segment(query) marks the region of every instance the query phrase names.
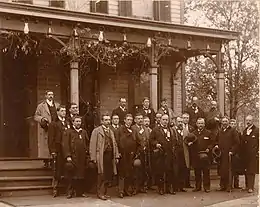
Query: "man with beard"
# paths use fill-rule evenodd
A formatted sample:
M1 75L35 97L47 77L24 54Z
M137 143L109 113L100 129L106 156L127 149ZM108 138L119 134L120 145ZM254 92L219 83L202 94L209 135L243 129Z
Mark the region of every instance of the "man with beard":
M217 109L217 102L215 101L211 101L211 106L210 110L206 113L206 128L212 132L213 139L215 139L216 136L219 128L220 126L220 121L222 116L221 112Z
M126 98L121 97L119 100L119 107L118 107L112 111L112 116L114 115L118 115L119 117L119 123L120 125L124 125L124 119L126 115L128 112L127 108L126 107L127 103Z
M177 117L176 121L176 125L174 128L176 129L177 135L177 139L176 152L178 175L177 177L178 181L178 190L181 192L188 192L184 189L185 183L185 178L187 174L188 167L189 161L189 154L185 153L186 147L184 141L184 136L186 136L189 134L185 135L185 132L183 128L183 121L182 117Z
M194 156L192 157L193 161L192 161L195 173L196 188L192 191L194 192L201 191L202 179L202 172L203 174L203 187L205 192L210 192L210 153L212 148L213 142L211 135L211 132L205 129L205 121L202 117L197 120L197 128L198 129L193 132L196 137L196 140L193 146L192 150L194 150L193 154Z
M155 124L155 113L154 109L150 107L150 101L148 97L146 97L143 99L142 108L141 107L138 111L138 113L140 113L144 116L145 116L149 117L150 121L150 128L153 128Z
M81 196L85 197L84 190L84 182L86 163L88 157L89 145L89 139L86 131L81 128L82 118L76 115L72 117L72 122L73 126L65 131L63 139L63 149L66 162L65 166L66 170L66 176L68 181L67 198L72 198L73 195L76 194L76 196Z
M171 108L168 107L167 99L165 98L164 97L161 101L161 106L158 111L157 113L159 113L163 115L166 114L169 116L169 125L173 126L175 121L176 116L174 112Z
M169 127L169 116L165 113L161 118L160 126L156 126L152 131L150 137L150 145L152 150L154 166L153 171L155 175L155 181L158 188L158 193L161 195L166 194L164 193L176 194L176 168L174 168L174 163L177 161L174 158L176 147L176 132L174 132L172 128Z
M190 116L189 124L194 128L196 128L196 122L198 118L204 118L204 113L202 109L198 106L198 99L197 97L193 97L192 101L192 105L185 110L185 112L189 114Z
M136 194L140 192L143 193L147 193L147 191L149 176L150 169L149 166L150 166L149 153L150 148L149 145L149 133L148 129L144 127L143 122L143 116L140 112L135 115L135 123L131 128L133 132L134 137L134 141L135 139L137 143L137 158L141 160L141 164L140 166L135 168L135 186L134 193L132 194Z
M160 126L161 118L163 114L158 112L157 112L155 116L155 127L158 126Z
M68 127L68 123L65 119L66 115L66 107L64 106L60 106L57 108L58 120L50 123L48 133L48 142L49 150L52 156L54 162L53 165L53 175L54 173L52 185L53 185L53 197L59 196L58 195L58 188L60 187L61 177L63 172L64 158L62 148L62 142L63 134Z
M144 127L146 127L149 133L149 136L152 130L150 127L150 118L146 116L143 117Z
M229 122L229 118L227 117L223 117L221 121L221 128L218 133L216 139L217 147L220 149L221 153L219 170L220 178L220 187L219 191L225 191L230 192L231 190L231 182L232 182L229 177L229 172L231 165L230 161L229 160L229 156L234 156L237 152L237 150L239 146L239 136L236 130L230 127Z
M35 113L34 120L38 122L39 123L38 132L38 157L41 158L48 158L50 157L50 153L48 147L48 129L49 125L52 121L56 121L58 118L57 114L57 110L56 110L59 105L58 103L54 102L54 93L51 91L46 91L45 98L47 99L38 105ZM49 164L46 160L44 163L44 167L49 167Z
M95 163L96 163L98 170L97 194L97 196L102 200L106 200L111 197L107 195L107 190L109 182L111 182L113 175L117 174L116 164L119 158L119 154L116 142L113 131L110 128L110 115L103 115L101 120L102 124L98 127L94 129L91 135L89 152L90 154L90 160Z
M133 192L134 188L133 184L134 182L134 161L136 157L137 147L137 143L134 137L131 127L133 121L133 117L131 114L127 114L124 119L124 123L118 130L118 146L119 152L121 156L119 163L119 184L118 188L119 192L119 197L122 198L126 195L127 196L131 196ZM131 192L130 193L129 188L133 188Z
M192 188L191 184L190 183L190 164L189 160L191 159L189 147L185 144L184 145L184 149L185 157L189 157L189 159L185 159L187 167L187 174L185 180L185 188ZM190 125L189 124L189 115L188 113L184 113L182 114L183 124L183 136L184 138L189 135L188 134L193 132L194 130L194 128Z
M254 125L253 122L253 117L249 114L246 118L246 124L247 126L242 135L242 141L243 157L243 161L245 165L246 175L245 174L246 182L246 188L248 191L248 193L252 193L254 189L255 178L255 174L256 174L258 170L259 154L259 128Z
M69 123L71 129L73 127L73 123L72 119L74 116L78 116L79 114L79 108L77 104L75 103L71 103L70 106L69 111L69 115L68 113L67 119Z

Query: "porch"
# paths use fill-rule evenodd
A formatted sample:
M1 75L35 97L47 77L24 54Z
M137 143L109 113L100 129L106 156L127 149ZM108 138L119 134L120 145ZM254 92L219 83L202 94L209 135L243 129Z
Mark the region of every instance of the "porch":
M32 119L36 106L44 97L44 90L49 89L54 91L56 101L63 104L70 102L75 102L81 105L81 115L89 102L96 115L95 124L99 124L99 114L105 111L111 112L117 104L119 97L124 96L128 99L129 109L140 103L141 97L146 96L150 97L153 109L157 110L160 99L164 97L168 98L170 106L179 114L185 105L185 95L184 86L185 74L182 66L189 57L203 55L210 57L216 64L218 87L218 101L221 112L224 112L224 72L221 68L221 46L224 42L236 38L238 33L204 28L199 28L167 23L160 23L155 21L143 20L94 14L89 14L35 6L31 5L18 5L0 2L0 18L2 35L0 76L1 82L0 91L0 135L1 157L14 156L37 157L37 135L36 124ZM116 45L121 46L125 44L143 54L143 58L134 60L124 59L114 67L106 66L110 65L96 54L93 58L87 58L88 62L83 64L84 57L81 52L82 45L95 42L103 48L116 48ZM14 58L14 51L10 52L10 48L15 48L10 42L10 35L18 35L22 43L29 42L31 46L26 45L31 52L26 54L26 50L22 51L18 58ZM63 55L58 57L54 54L60 54L61 50ZM128 53L124 51L120 55Z

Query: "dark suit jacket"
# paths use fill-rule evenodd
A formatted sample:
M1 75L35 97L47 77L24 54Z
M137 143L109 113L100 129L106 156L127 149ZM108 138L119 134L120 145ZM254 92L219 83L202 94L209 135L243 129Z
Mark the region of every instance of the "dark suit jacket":
M150 121L150 128L153 128L155 124L155 113L154 109L150 108L149 108L147 112L145 111L143 107L139 108L137 112L143 114L141 115L149 117Z
M192 107L188 107L184 112L188 113L190 116L190 118L189 123L192 127L197 128L196 126L196 122L198 118L205 118L205 115L203 110L199 107L198 106L198 111L196 114L195 111Z
M63 134L68 127L66 120L65 119L65 124L63 125L62 121L58 120L59 121L52 122L50 123L48 131L48 145L50 153L56 153L60 151L61 150Z
M259 146L259 128L254 125L253 125L251 129L253 130L251 132L248 136L247 132L247 128L244 130L241 139L242 152L241 154L244 164L245 167L248 173L256 173L258 172Z
M145 147L148 151L149 149L149 132L147 128L143 126L141 130L136 124L131 127L131 128L133 132L134 139L136 140L137 144L137 153L140 153Z
M129 113L127 109L124 111L119 107L118 107L112 111L112 117L114 115L118 115L119 117L119 123L123 125L124 123L124 119L127 113L128 114Z

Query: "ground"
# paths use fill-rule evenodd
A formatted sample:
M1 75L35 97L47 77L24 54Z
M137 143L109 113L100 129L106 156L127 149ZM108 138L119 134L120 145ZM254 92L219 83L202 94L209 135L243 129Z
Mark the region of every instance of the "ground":
M112 199L107 201L103 201L96 199L94 195L92 195L88 198L75 198L68 200L62 196L57 198L53 198L50 196L16 197L10 198L3 198L4 203L0 204L0 207L8 207L7 203L14 205L12 206L26 207L24 206L37 207L105 207L159 207L161 204L164 207L170 207L174 206L183 207L202 207L206 206L217 207L257 207L258 199L258 191L252 194L249 194L245 191L239 190L235 190L231 193L223 192L217 192L216 190L218 187L218 181L216 180L212 182L212 190L210 193L200 192L189 192L193 189L188 189L188 192L184 193L179 193L175 195L171 195L159 196L156 192L152 191L147 194L140 194L136 196L132 197L126 197L123 199L117 198L115 193L111 191ZM244 180L240 175L241 186L244 186ZM257 175L256 184L258 190L258 177Z

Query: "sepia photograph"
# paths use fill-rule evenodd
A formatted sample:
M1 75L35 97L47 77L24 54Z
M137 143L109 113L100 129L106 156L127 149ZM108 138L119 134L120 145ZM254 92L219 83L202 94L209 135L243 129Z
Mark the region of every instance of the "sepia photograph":
M260 207L259 192L259 62L260 0L0 0L0 207L247 207Z

